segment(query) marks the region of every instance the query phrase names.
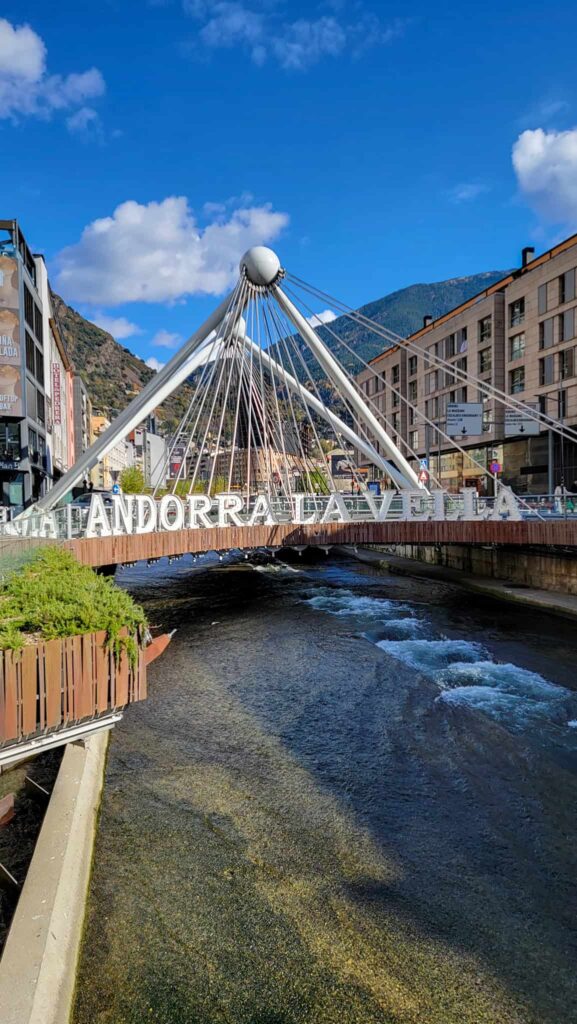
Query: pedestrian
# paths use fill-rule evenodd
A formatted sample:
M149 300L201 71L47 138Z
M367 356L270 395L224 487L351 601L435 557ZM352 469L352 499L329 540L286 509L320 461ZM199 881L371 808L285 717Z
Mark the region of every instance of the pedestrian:
M563 514L563 507L569 493L566 487L563 478L556 487L554 491L554 511L558 514Z

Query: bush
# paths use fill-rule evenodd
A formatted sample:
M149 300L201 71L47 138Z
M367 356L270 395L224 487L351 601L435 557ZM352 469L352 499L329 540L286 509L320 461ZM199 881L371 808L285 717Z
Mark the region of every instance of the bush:
M118 587L111 579L97 574L88 567L80 565L68 551L55 547L39 548L24 567L8 576L0 587L0 649L19 649L32 640L47 640L105 630L107 635L107 643L118 658L122 649L126 649L133 664L137 654L136 636L141 643L147 625L144 612L127 593ZM126 626L129 636L120 638L120 632Z
M123 493L128 494L143 494L146 489L146 485L144 475L140 468L136 466L126 467L120 474L119 481Z

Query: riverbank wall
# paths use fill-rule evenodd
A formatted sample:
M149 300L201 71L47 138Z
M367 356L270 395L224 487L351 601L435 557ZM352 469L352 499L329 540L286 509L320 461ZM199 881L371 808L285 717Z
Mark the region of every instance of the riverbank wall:
M98 733L81 743L71 743L67 746L0 962L0 1017L3 1024L68 1024L71 1013L100 803L104 779L109 733Z
M370 564L377 564L384 570L394 574L427 578L442 582L453 583L467 590L500 600L524 605L567 618L577 619L577 594L551 590L503 579L466 572L460 568L454 568L445 564L409 557L407 553L399 554L399 545L385 547L381 546L361 547L338 546L335 550L345 555Z
M540 549L510 547L503 545L411 544L392 544L373 547L383 552L429 565L438 566L477 577L502 581L518 586L546 590L556 593L577 596L577 549L558 549L549 551Z

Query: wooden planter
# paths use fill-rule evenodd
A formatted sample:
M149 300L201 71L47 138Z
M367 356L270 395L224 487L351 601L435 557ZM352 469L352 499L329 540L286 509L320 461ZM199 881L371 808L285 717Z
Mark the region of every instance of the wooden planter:
M132 668L124 651L117 663L113 654L106 646L106 632L97 632L30 645L19 651L0 651L0 746L15 744L63 730L91 719L97 720L108 713L120 710L130 703L146 698L146 669L144 653L140 648L136 666Z

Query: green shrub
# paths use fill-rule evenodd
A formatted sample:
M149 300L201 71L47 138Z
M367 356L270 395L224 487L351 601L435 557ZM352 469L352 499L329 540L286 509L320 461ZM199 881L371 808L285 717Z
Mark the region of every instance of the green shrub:
M126 650L133 664L137 654L137 639L142 642L146 623L144 612L125 591L116 586L112 579L96 574L91 568L80 565L68 551L55 547L45 547L38 550L24 567L8 576L0 586L0 648L20 649L30 639L46 640L106 630L108 644L118 658L122 649ZM123 638L119 634L126 626L129 636Z

